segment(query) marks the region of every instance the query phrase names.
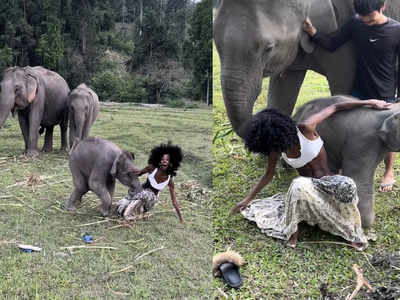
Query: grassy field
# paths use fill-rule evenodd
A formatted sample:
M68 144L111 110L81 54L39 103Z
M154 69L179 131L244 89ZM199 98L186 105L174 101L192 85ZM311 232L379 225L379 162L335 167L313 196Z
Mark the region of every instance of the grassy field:
M90 192L84 196L81 207L74 213L65 212L59 208L69 196L72 189L72 181L68 166L68 154L58 150L60 146L59 127L55 131L55 152L40 155L39 159L27 160L21 155L24 147L17 119L8 118L5 128L0 129L0 231L0 299L207 299L211 289L210 258L212 253L210 209L211 189L211 166L212 122L210 109L173 109L169 108L113 105L102 107L99 117L92 128L91 134L111 140L121 147L134 152L136 156L136 165L141 168L146 165L149 151L153 146L170 141L181 146L184 152L184 159L175 181L178 199L186 222L180 225L167 190L161 192L159 202L149 218L126 224L116 217L102 218L97 208L99 202L96 196ZM23 253L17 247L17 243L29 244L44 248L41 252ZM126 195L127 188L118 182L113 202ZM88 245L83 242L82 237L86 232L92 235L95 243ZM98 248L66 248L72 246L85 246ZM41 136L40 145L44 142Z
M307 227L300 236L298 247L294 250L285 246L283 242L269 237L261 233L254 223L249 222L240 215L230 215L230 210L237 202L242 200L263 173L266 162L265 157L249 154L244 148L240 138L231 132L231 128L225 112L220 84L220 68L218 55L214 48L213 63L214 89L214 136L213 155L213 238L215 245L215 253L231 249L239 252L247 263L240 269L245 284L238 290L228 289L222 280L215 279L213 283L215 297L222 299L228 297L234 299L343 299L353 291L356 285L356 276L352 269L353 264L358 264L363 271L364 277L377 289L400 287L400 255L399 250L400 238L398 222L400 214L399 190L396 186L392 192L375 194L376 223L373 228L377 235L377 242L371 242L367 251L358 252L345 245L342 239L323 232L316 227ZM330 95L326 80L317 74L309 72L303 85L296 107L314 98ZM292 179L298 175L294 170L279 170L273 180L256 198L262 198L280 192L286 192ZM263 92L256 103L255 112L266 106L266 90L268 81L264 80ZM381 163L375 178L376 191L384 168ZM372 299L363 287L356 299ZM395 166L395 174L400 175L400 162L397 155ZM400 299L384 297L374 299ZM400 177L395 177L399 183Z

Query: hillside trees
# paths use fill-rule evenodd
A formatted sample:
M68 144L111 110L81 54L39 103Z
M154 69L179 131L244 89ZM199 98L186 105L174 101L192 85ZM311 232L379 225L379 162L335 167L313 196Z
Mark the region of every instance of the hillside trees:
M192 0L15 0L0 2L0 69L15 65L42 65L61 74L73 88L82 82L91 83L103 100L124 101L138 101L154 103L165 102L180 98L190 98L206 101L206 83L209 70L205 66L208 62L211 69L211 52L206 51L206 39L211 39L211 35L207 34L206 26L211 33L211 20L205 12L208 6L211 14L211 0L196 1ZM197 66L198 61L202 66Z

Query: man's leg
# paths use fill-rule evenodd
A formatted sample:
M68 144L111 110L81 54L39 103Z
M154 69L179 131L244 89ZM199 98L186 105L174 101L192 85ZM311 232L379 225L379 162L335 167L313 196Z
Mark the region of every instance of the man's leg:
M394 181L393 169L394 165L395 157L395 152L388 152L390 153L386 153L384 160L385 167L385 171L379 189L379 191L385 192L387 191L391 191L393 187Z

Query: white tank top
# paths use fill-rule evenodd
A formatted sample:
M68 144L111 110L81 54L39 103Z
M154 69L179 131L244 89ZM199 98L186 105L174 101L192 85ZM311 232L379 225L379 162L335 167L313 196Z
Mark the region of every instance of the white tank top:
M155 179L155 175L158 169L157 168L149 175L148 175L147 179L148 179L152 187L160 191L168 185L170 179L170 175L168 175L168 179L163 182L159 183L157 183Z
M297 133L300 143L300 149L301 155L297 158L291 158L287 157L286 153L283 152L282 155L283 159L292 167L297 169L302 167L314 159L319 153L323 145L323 140L319 137L314 140L309 140L302 134L297 127Z

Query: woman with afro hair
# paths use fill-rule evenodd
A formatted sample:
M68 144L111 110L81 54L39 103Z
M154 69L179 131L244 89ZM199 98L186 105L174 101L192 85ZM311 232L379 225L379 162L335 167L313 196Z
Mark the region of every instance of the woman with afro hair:
M181 223L184 222L175 194L173 178L175 176L183 157L182 151L180 147L173 145L169 142L168 144L162 144L152 149L148 161L148 166L137 172L138 176L148 173L149 174L146 181L142 186L143 190L140 191L132 189L128 190L128 195L118 202L118 213L123 216L126 220L134 220L144 213L152 209L158 199L158 193L167 186L169 186L170 196Z
M243 201L237 203L231 212L237 212L241 211L245 218L256 222L263 232L271 236L285 240L290 247L296 247L299 233L299 223L304 221L311 225L317 225L323 230L342 237L351 242L353 247L360 250L364 250L368 243L361 226L360 216L357 206L358 201L355 183L351 178L339 175L334 175L328 170L327 155L321 139L316 130L317 125L337 111L351 109L355 107L366 106L377 109L388 109L389 104L384 101L374 100L357 100L352 98L352 100L331 105L312 115L298 125L291 118L273 109L265 109L254 115L248 122L244 139L245 145L251 152L264 154L268 156L268 162L265 172ZM272 180L278 160L281 154L286 162L297 170L300 176L294 179L286 195L278 194L268 198L257 200L248 205L260 191Z

